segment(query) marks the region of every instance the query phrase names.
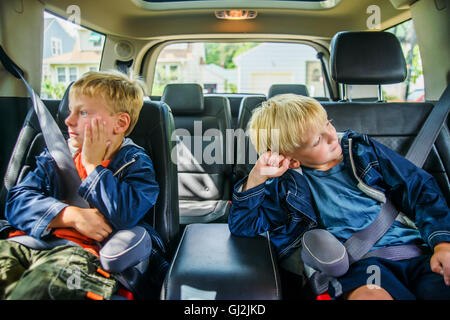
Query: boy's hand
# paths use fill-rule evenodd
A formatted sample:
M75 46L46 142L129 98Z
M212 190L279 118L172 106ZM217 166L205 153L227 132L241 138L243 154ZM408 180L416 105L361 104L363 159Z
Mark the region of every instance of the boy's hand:
M442 275L447 286L450 286L450 242L444 242L437 244L434 248L434 253L430 260L430 266L432 271Z
M107 138L105 127L105 122L99 117L92 119L90 126L86 125L84 133L84 138L81 157L82 157L82 163L86 170L88 175L104 160L109 158L110 154L110 150L111 142Z
M278 177L284 174L289 168L291 158L282 155L271 151L267 151L260 156L250 173L246 183L243 189L243 191L247 190L265 182L268 178Z
M63 219L65 225L59 225L59 227L65 226L73 228L85 236L98 241L102 241L109 236L112 231L111 227L108 223L103 215L95 208L89 208L85 209L74 206L69 206L64 209L62 220ZM58 227L58 225L54 225L54 227Z

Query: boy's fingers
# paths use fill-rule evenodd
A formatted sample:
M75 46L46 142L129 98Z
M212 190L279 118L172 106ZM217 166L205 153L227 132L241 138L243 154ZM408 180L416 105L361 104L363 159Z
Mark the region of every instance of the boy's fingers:
M275 162L274 159L276 156L276 154L275 153L271 153L270 157L269 157L267 162L269 166L275 167L273 166L275 166L274 163Z
M447 264L444 263L442 268L443 270L443 272L444 280L447 286L450 286L450 264L447 263Z
M266 166L261 168L260 173L261 175L270 177L277 176L279 172L280 168L272 166Z
M268 152L264 152L266 153L261 154L259 158L259 160L261 160L264 164L268 163L268 161L270 158L270 153Z
M108 231L108 234L112 232L113 231L111 227L107 221L105 217L104 219L104 229L107 233Z
M111 141L106 141L106 148L105 153L104 160L109 159L111 156L111 145L112 145Z
M282 163L280 167L276 166L268 166L261 168L261 174L265 176L277 177L282 175L289 167L289 160L285 159Z
M269 160L269 165L273 166L274 167L278 167L280 166L280 162L284 159L284 156L279 154L275 152L273 152Z
M282 166L285 170L289 169L290 162L291 162L290 158L285 158L282 163Z
M105 231L109 234L113 231L109 224L106 224L106 230Z
M89 125L85 125L84 136L84 144L92 142L90 141L91 139L91 132L90 128L91 129Z
M100 129L100 137L104 143L105 142L107 135L106 125L106 121L104 121L101 119L99 119L100 127L101 131Z
M450 264L446 263L442 263L438 258L433 255L430 261L430 267L432 271L443 276L445 282L447 286L450 286Z
M94 117L91 121L92 134L92 138L94 141L98 140L99 136L98 120L95 118Z
M433 255L431 259L430 260L430 267L431 269L434 273L443 274L443 270L441 265L438 259Z
M100 120L102 119L101 118L97 119L98 127L98 132L99 138L103 138L104 136L104 121Z

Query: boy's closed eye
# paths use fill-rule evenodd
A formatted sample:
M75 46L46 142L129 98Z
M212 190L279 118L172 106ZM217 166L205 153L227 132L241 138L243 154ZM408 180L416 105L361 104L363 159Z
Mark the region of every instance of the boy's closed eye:
M314 142L313 147L317 147L319 144L321 140L321 137L319 136L315 143Z
M322 139L322 137L320 134L313 144L312 147L317 147L320 143ZM327 124L325 125L327 129L327 131L331 123L331 120L329 120L325 123Z

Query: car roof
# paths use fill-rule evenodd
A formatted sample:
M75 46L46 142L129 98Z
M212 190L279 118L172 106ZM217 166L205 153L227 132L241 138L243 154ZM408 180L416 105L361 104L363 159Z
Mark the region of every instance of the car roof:
M102 33L135 39L148 39L161 36L174 36L182 34L208 35L215 34L237 34L241 33L268 36L276 34L279 39L281 35L301 35L305 37L330 39L337 32L343 30L367 30L368 8L381 9L381 29L387 28L410 18L410 10L397 10L389 0L377 1L375 5L372 0L343 0L331 1L334 6L316 9L301 8L305 1L238 1L234 0L214 1L189 1L163 2L159 1L152 3L141 0L100 0L96 1L83 0L75 2L81 14L81 24ZM218 20L215 15L215 10L241 8L256 10L258 15L254 20L232 21ZM70 18L72 11L70 11L71 1L47 0L45 8L63 17ZM327 3L329 0L318 3Z

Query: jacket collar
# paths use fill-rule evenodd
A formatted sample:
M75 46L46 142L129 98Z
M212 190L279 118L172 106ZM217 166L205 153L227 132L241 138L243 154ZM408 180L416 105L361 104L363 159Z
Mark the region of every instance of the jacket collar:
M133 152L133 157L127 157L128 154L127 149L130 148L138 148L145 152L144 148L134 143L134 141L130 138L125 137L122 142L122 143L118 152L115 156L111 161L109 166L113 172L117 173L130 164L135 161L134 156L135 152ZM79 148L74 148L71 144L69 140L67 140L68 146L72 156L73 157L79 152Z

